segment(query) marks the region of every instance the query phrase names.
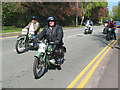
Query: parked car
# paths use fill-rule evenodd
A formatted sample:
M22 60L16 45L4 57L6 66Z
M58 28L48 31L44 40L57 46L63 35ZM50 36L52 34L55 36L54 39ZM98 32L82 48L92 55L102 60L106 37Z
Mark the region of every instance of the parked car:
M117 28L120 28L120 21L115 21L115 22L117 26Z

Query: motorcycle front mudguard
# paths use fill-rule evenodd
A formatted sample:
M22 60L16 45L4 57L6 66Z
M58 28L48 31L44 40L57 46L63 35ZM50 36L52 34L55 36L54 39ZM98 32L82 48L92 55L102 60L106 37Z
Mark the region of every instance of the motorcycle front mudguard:
M33 57L40 58L40 56L42 53L43 52L39 52Z
M46 60L47 65L50 65L50 63L48 59L48 57L45 53L41 52L39 52L33 57L40 58L40 56L44 54L44 58L42 59Z
M19 40L23 38L25 40L26 40L26 36L20 35L17 37L17 40Z

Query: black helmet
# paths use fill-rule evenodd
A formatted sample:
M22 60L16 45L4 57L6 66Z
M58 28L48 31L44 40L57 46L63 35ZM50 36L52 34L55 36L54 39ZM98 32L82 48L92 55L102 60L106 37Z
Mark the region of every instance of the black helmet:
M32 20L36 20L38 18L36 16L32 16Z
M48 17L47 21L57 21L57 18L55 16L52 16Z

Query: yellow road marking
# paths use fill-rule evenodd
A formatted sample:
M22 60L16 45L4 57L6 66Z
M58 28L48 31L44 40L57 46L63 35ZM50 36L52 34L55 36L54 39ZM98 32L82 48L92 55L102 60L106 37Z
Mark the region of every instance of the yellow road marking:
M100 62L107 53L116 42L118 41L116 40L111 46L111 47L109 47L106 51L97 61L92 68L88 73L84 79L82 81L77 88L83 88L84 86L87 82L91 76L92 74L95 70Z
M84 74L91 66L97 59L108 47L110 44L111 46L111 43L115 40L112 40L100 53L87 65L82 71L73 81L67 88L73 88L73 87Z
M8 37L0 37L0 39L11 38L16 37L18 36L12 36Z

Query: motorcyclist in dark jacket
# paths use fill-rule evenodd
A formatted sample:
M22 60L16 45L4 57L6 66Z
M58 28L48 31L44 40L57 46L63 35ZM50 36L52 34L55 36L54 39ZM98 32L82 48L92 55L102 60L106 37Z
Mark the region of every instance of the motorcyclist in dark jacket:
M62 41L63 37L63 30L61 26L56 23L57 19L55 16L50 16L49 18L48 16L47 22L48 20L48 25L46 26L45 27L41 33L39 34L38 38L41 40L43 38L47 39L49 43L50 42L54 42L54 46L53 44L55 54L58 55L59 55L59 51L60 53L59 49L62 47L63 43L63 39Z
M115 30L117 27L113 21L114 20L110 20L110 21L107 25L107 34L108 36L108 32L109 28L111 28L113 32L115 40L116 40L116 35Z

